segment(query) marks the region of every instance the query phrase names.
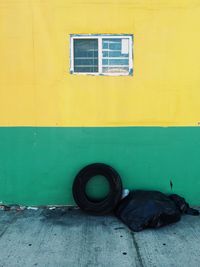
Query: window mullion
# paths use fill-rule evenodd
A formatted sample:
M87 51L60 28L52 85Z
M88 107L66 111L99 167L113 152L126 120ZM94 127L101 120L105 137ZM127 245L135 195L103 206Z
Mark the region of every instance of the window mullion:
M131 38L129 38L129 73L130 71L133 67L132 65L133 59L132 50L132 46L133 44L131 42Z
M98 65L99 73L102 74L102 37L98 37Z
M74 70L74 38L71 38L71 45L70 43L71 50L70 48L71 55L70 70L72 73Z

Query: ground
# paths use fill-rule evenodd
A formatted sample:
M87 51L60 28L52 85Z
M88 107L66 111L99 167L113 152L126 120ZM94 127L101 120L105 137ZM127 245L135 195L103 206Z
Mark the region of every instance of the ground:
M127 227L114 216L97 217L84 214L80 210L69 208L59 208L52 210L43 208L36 210L20 210L0 211L0 267L29 267L33 266L44 267L130 267L138 266L155 267L165 267L173 266L177 267L190 266L195 267L200 266L200 217L187 216L183 216L181 221L175 224L156 230L146 230L142 232L134 233L130 231Z

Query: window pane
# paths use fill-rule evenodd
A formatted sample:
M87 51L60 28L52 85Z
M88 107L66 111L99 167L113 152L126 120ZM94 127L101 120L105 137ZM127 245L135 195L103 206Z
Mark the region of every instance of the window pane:
M122 59L118 58L120 59L103 59L103 66L106 65L112 65L110 66L117 65L127 65L128 67L129 60L127 59Z
M125 58L127 57L128 59L129 55L130 54L121 54L121 51L105 51L104 49L103 54L104 59L106 57L124 57L122 58L126 57Z
M89 67L83 66L85 67L77 66L79 67L75 67L74 71L76 72L85 73L94 72L92 73L97 72L98 72L98 67L93 66Z
M103 42L102 47L103 47L102 52L102 67L103 73L127 73L129 70L129 39L127 38L103 38Z
M75 65L78 66L94 66L98 65L98 58L89 59L85 58L75 58Z
M98 72L98 40L96 39L74 39L74 71L77 72Z

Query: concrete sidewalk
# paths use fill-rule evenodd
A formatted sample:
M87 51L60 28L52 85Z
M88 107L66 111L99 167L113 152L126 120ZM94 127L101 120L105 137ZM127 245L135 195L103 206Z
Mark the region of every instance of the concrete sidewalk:
M42 209L37 210L11 211L0 211L0 267L29 267L34 266L47 267L132 267L136 266L157 267L173 266L178 267L188 266L196 267L200 267L200 217L184 216L179 223L157 230L148 230L137 233L133 233L117 219L111 216L97 217L86 215L79 210L63 208L58 208L54 210Z

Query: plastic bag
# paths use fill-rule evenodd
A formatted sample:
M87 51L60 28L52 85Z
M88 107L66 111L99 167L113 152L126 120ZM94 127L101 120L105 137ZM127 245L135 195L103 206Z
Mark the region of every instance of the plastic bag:
M180 196L176 194L173 194L168 197L176 204L176 205L182 214L183 213L190 215L197 216L199 215L199 211L190 207L189 205L185 200L185 199Z
M185 200L177 195L166 196L166 195L160 192L156 191L151 191L137 190L135 191L131 191L128 196L121 200L116 210L116 216L120 218L130 229L136 232L148 228L158 228L162 226L177 222L181 219L181 214L191 210L195 211L197 216L198 211L189 208L189 205L185 201Z

